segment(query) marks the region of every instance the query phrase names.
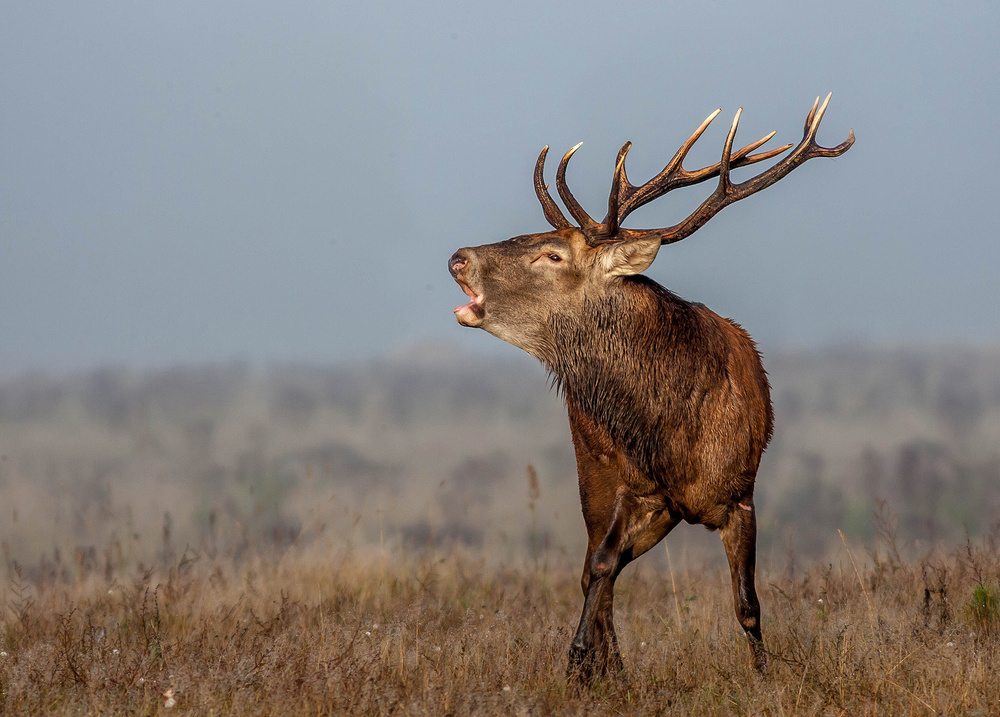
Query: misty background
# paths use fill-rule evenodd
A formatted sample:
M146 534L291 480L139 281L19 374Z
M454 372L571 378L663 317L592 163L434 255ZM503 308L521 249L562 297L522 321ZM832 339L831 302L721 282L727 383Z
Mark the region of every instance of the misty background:
M629 177L640 182L657 173L710 111L724 111L688 156L688 169L717 162L732 115L743 106L738 147L777 129L769 147L798 142L813 98L834 92L817 140L833 147L853 128L858 141L844 157L810 161L774 187L723 211L693 237L664 249L647 274L678 293L742 323L760 343L774 387L778 432L761 468L762 560L828 554L842 528L850 539L872 541L887 524L920 549L988 531L1000 507L1000 258L993 181L1000 152L996 45L1000 8L995 3L715 2L693 4L509 3L479 7L465 3L5 3L0 11L0 494L5 510L0 537L7 561L75 551L77 566L99 564L102 551L164 557L188 544L209 550L322 539L342 544L423 545L446 539L508 555L544 546L578 558L584 536L565 412L536 363L493 337L457 326L450 308L466 300L444 267L454 249L548 228L532 189L532 169L542 145L555 157L582 140L569 172L570 186L591 214L603 215L617 149L630 139ZM632 213L627 227L672 225L696 207L712 188L699 184Z

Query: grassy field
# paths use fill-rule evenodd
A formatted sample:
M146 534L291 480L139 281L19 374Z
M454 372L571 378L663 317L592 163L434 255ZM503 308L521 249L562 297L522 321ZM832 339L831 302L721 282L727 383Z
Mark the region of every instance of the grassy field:
M492 564L461 549L404 553L304 550L234 559L187 553L156 569L77 560L50 563L48 578L11 564L3 593L5 610L0 650L0 714L678 714L817 715L933 714L995 714L1000 710L998 552L995 540L911 562L900 559L889 536L877 554L844 543L840 561L758 577L770 669L762 678L749 667L747 648L733 615L728 575L716 570L659 571L637 563L618 580L616 619L628 675L581 690L565 683L566 653L582 602L577 572L561 557L541 554L537 564L515 569Z
M616 589L616 621L628 675L581 690L567 686L563 671L582 605L579 577L586 541L564 408L535 364L482 360L445 350L362 365L252 369L237 365L140 372L108 368L80 375L0 377L0 714L726 714L773 715L1000 714L1000 542L991 528L1000 512L1000 351L872 351L776 356L771 361L777 431L762 465L755 498L760 514L758 583L770 672L758 677L734 615L727 567L718 535L682 525L659 547L625 570Z

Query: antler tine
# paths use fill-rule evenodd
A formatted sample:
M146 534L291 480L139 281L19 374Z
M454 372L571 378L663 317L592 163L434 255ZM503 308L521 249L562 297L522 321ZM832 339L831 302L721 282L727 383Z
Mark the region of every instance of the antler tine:
M709 115L695 131L681 146L668 164L664 171L680 166L691 148L702 135L708 127L721 112L721 107Z
M773 131L764 137L742 148L732 155L732 160L734 164L745 157L747 157L747 161L742 163L743 165L768 159L778 155L795 146L791 142L778 148L770 150L748 157L749 153L753 151L772 139L776 135L776 131Z
M740 107L736 113L726 140L720 164L719 176L720 176L719 186L724 190L731 186L730 176L730 171L732 159L732 146L734 141L743 107Z
M591 218L577 201L570 191L566 182L565 175L568 162L575 152L582 146L582 141L569 150L561 160L557 171L556 182L557 190L559 194L570 213L583 230L592 230L597 226L597 222Z
M556 229L570 228L572 225L565 217L549 193L548 188L544 181L544 165L549 148L547 144L542 150L536 163L534 177L535 192L542 206L544 215L547 221Z
M729 170L737 164L731 150L741 111L737 113L730 131L719 167L720 180L716 190L685 220L670 228L638 231L630 230L619 230L627 239L652 236L658 236L663 244L672 243L687 237L703 225L713 216L726 206L762 190L781 179L798 166L811 158L820 157L836 157L847 151L855 141L853 130L849 131L849 136L843 143L831 148L824 147L816 143L815 138L818 128L832 95L832 92L818 109L818 97L808 115L802 141L781 161L759 174L741 183L733 184L729 178Z
M804 132L804 136L808 133L812 125L819 102L820 98L817 96L809 112L805 121ZM828 101L832 94L831 92L827 98Z
M631 141L626 141L618 153L611 189L609 195L608 213L604 223L602 223L603 233L608 236L614 236L619 229L618 216L618 209L622 186L630 186L627 179L624 166L625 159L631 147Z

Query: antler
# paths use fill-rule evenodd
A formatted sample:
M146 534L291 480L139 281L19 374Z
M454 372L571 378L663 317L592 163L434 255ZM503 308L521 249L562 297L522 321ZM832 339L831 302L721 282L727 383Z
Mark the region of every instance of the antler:
M692 172L683 169L682 163L691 148L715 118L721 113L720 109L709 115L706 119L682 145L666 167L650 181L638 187L629 182L625 173L624 160L632 144L627 141L619 153L609 203L609 211L605 221L614 234L629 213L674 189L704 181L719 175L723 162ZM749 156L751 152L768 142L777 132L772 132L764 137L744 147L730 157L730 166L744 166L771 158L791 148L791 144L755 155Z
M832 148L822 147L815 142L816 133L831 97L831 92L817 111L818 96L806 119L803 139L793 151L778 163L758 175L738 184L732 183L729 176L732 168L751 164L775 157L791 148L791 144L756 154L750 154L775 136L775 131L733 153L732 147L742 109L737 112L726 141L722 158L719 163L694 171L685 170L682 165L687 153L721 111L716 109L681 146L665 168L651 180L637 187L628 181L623 163L632 143L626 142L618 153L608 205L608 213L603 222L597 223L585 212L570 192L565 182L565 171L568 161L579 145L570 150L561 161L557 175L557 189L571 214L592 243L626 240L659 235L663 244L676 242L692 234L723 208L773 184L804 162L815 157L836 157L847 151L855 141L852 129L844 142ZM643 230L621 229L621 223L633 211L674 189L708 180L716 176L720 178L715 192L685 220L670 228ZM571 226L550 196L542 179L547 146L539 156L535 171L535 187L548 221L557 229Z
M569 160L582 144L582 141L570 149L561 160L558 168L556 181L559 194L573 217L577 222L579 227L590 233L598 232L599 224L589 216L571 193L565 179L565 173ZM549 147L545 145L536 163L534 179L536 193L543 207L543 211L547 220L556 229L568 228L573 226L565 217L549 194L543 178L544 163Z

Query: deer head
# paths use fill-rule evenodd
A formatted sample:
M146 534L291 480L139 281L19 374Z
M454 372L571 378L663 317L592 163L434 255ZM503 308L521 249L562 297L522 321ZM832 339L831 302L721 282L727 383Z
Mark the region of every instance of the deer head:
M627 178L624 162L632 144L627 141L618 154L613 175L606 216L598 223L582 208L568 188L565 175L568 163L580 144L567 151L558 166L555 180L558 193L574 221L568 220L550 194L542 176L548 147L542 149L535 167L534 187L552 231L520 236L497 243L458 250L449 261L449 271L471 300L453 311L460 324L483 329L551 364L553 317L572 314L650 267L661 245L679 241L691 235L725 207L775 183L804 162L815 157L836 157L847 151L854 142L853 130L843 144L828 149L814 140L831 95L820 106L818 97L806 118L803 139L793 150L791 144L753 154L774 136L774 132L734 152L733 145L742 109L735 114L719 163L690 172L682 166L687 153L721 111L712 112L679 149L663 170L645 184L634 186ZM675 226L640 231L621 227L629 213L674 189L717 178L716 190L691 214ZM792 148L790 153L768 169L739 184L731 181L729 170L775 157Z

